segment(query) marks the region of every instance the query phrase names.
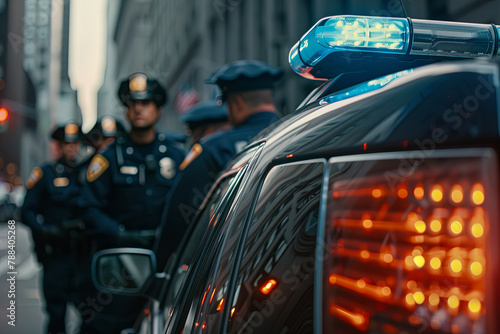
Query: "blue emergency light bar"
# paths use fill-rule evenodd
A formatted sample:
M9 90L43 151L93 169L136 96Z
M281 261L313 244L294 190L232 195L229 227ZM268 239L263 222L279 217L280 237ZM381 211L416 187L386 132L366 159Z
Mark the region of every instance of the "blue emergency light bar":
M320 69L314 67L327 58L332 59L343 59L344 63L349 63L350 58L354 59L369 56L380 59L390 57L397 61L409 63L401 67L411 67L411 62L433 62L448 58L492 58L500 48L500 26L491 25L434 21L405 18L371 17L363 16L335 16L322 19L302 37L300 41L290 50L289 61L293 70L304 77L317 80L328 79L332 77L332 72L343 72L335 69L336 64L326 64Z

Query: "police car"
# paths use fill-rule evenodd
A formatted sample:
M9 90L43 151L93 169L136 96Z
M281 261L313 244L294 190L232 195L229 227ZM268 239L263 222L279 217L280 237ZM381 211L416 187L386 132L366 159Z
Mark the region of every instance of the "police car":
M178 253L165 268L155 274L154 255L144 250L124 249L105 251L95 258L94 275L99 287L149 295L152 302L138 321L136 331L150 333L208 333L497 333L500 329L496 312L499 298L498 237L499 64L495 61L499 48L500 26L379 17L335 16L320 20L291 50L289 60L294 71L307 78L326 81L306 98L294 114L277 122L230 162L205 200ZM102 278L109 272L109 260L119 262L127 278L107 286Z

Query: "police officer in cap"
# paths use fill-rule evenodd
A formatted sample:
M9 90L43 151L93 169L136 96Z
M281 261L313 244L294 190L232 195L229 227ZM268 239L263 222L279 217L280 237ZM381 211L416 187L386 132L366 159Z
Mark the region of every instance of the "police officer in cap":
M69 123L64 126L58 127L52 134L52 138L58 142L61 157L53 162L33 169L26 183L27 192L21 212L23 222L31 228L38 260L43 266L43 289L49 321L48 322L47 333L65 333L65 318L67 304L76 288L73 284L75 280L75 242L70 237L73 230L79 223L78 219L81 214L78 209L78 199L80 192L80 186L77 179L79 166L75 163L82 135L80 127L74 123Z
M156 132L155 125L161 116L162 108L168 98L165 90L158 81L142 73L135 73L121 83L117 94L127 109L126 115L131 127L129 134L118 138L103 152L94 156L87 170L87 183L83 198L83 206L86 207L85 218L89 235L93 235L100 240L100 248L124 246L151 248L164 206L166 196L172 185L184 156L184 152L178 148L163 134ZM144 303L144 299L114 295L111 303L88 319L84 320L96 322L104 333L118 333L123 329L131 326Z
M249 141L261 131L279 119L273 99L273 83L282 77L283 71L276 67L254 60L242 60L225 65L208 78L207 83L218 85L222 92L221 100L226 103L228 110L228 118L232 128L226 131L219 132L195 144L180 166L181 174L174 187L167 202L167 209L163 218L161 232L155 246L160 270L168 259L165 255L175 251L176 239L180 237L171 231L182 231L181 226L189 224L217 175L225 166L229 160L233 156L247 145Z
M148 77L142 73L135 73L121 83L118 94L127 111L126 115L131 127L130 133L117 139L103 152L94 156L87 171L87 179L89 191L85 192L86 221L98 236L105 236L107 241L111 241L110 246L121 245L151 247L152 237L161 217L165 197L171 186L184 156L184 152L178 148L163 134L156 132L155 125L161 116L162 108L167 99L166 91L157 80Z
M227 109L225 105L214 101L207 101L205 102L199 102L192 108L180 116L179 119L186 124L186 135L191 137L191 143L194 144L198 143L202 138L222 130L226 130L231 126L228 124Z

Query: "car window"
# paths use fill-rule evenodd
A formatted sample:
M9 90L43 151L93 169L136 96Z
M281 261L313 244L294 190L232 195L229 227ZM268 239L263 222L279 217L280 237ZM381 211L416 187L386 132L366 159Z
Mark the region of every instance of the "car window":
M223 312L229 305L230 321L229 331L236 331L253 321L250 316L254 315L254 302L262 302L260 294L255 293L256 286L269 277L275 277L282 280L279 291L283 292L278 299L288 301L291 307L280 306L279 316L293 315L290 319L291 323L285 321L280 325L301 326L312 326L312 287L316 229L318 213L319 199L324 163L316 162L275 167L267 176L261 191L247 242L244 247L246 251L238 280L238 289L233 303L227 303L230 275L233 267L240 234L244 227L242 223L248 210L241 210L232 220L236 223L220 230L217 240L211 245L211 250L202 262L199 278L194 284L189 309L183 317L183 333L200 332L216 332L221 324ZM257 332L271 330L273 321L271 317ZM271 298L277 298L278 294L274 293Z
M190 266L195 262L202 250L200 246L206 243L211 231L220 219L224 211L224 207L231 199L240 182L246 168L245 166L238 171L235 170L228 173L219 180L209 195L208 200L203 207L197 219L188 232L189 238L186 242L182 252L179 256L171 273L172 277L169 288L164 298L164 318L168 318L172 308L172 304L180 290Z
M315 161L274 167L267 175L259 196L249 230L243 248L243 256L237 278L237 286L231 307L231 316L227 328L230 333L243 332L266 333L280 332L285 329L290 332L312 332L313 277L318 216L322 178L324 167L324 162ZM218 280L216 287L223 281Z

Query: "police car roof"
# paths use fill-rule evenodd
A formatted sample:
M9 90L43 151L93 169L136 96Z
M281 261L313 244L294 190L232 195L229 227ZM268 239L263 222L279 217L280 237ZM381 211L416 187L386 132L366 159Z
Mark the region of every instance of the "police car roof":
M482 101L474 115L474 122L464 122L457 131L449 129L454 123L449 124L443 121L444 113L456 102L463 103L468 96L474 96L474 91L481 82L476 80L478 76L485 76L482 80L485 92L492 88L494 75L498 68L498 63L485 61L465 61L433 64L416 69L407 75L399 78L376 90L345 99L330 103L327 96L312 102L288 116L281 119L255 137L254 142L265 139L266 143L263 153L259 159L264 164L283 159L291 161L298 157L318 157L326 152L339 153L348 151L354 154L376 151L392 150L396 147L403 149L418 148L417 141L422 135L422 130L426 131L424 138L433 138L433 129L443 123L441 127L447 134L446 147L465 142L469 144L486 139L498 137L497 114L498 107L493 93L487 101ZM458 92L449 99L444 92Z

